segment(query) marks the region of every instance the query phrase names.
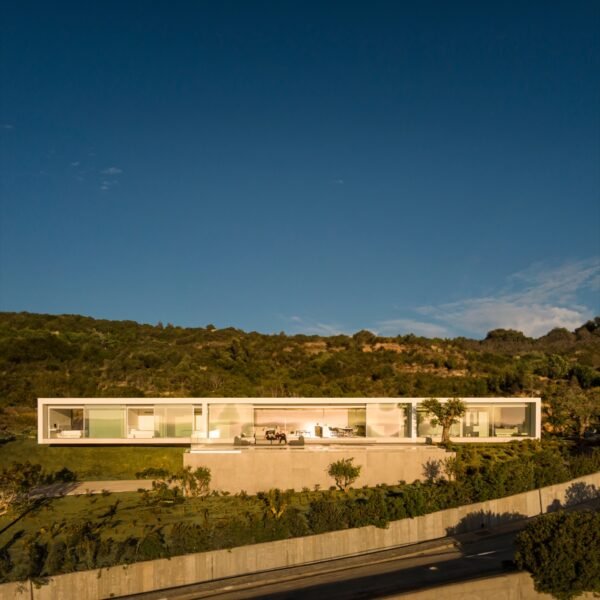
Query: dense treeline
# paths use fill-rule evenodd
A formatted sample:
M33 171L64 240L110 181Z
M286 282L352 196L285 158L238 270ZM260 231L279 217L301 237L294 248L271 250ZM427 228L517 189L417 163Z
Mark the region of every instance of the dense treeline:
M25 313L0 313L0 404L4 426L17 427L19 415L9 407L34 408L36 397L227 396L461 396L540 395L557 383L588 390L600 387L600 317L573 331L557 329L535 340L515 330L492 330L484 340L454 339L429 339L415 336L379 337L365 330L350 336L267 335L230 328L188 328L140 324L130 321L107 321L72 315L55 316Z

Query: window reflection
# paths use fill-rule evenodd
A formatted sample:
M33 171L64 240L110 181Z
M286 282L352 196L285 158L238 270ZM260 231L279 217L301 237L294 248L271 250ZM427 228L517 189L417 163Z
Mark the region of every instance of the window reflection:
M279 430L293 436L302 436L306 438L341 438L366 437L366 410L364 405L361 406L298 406L294 407L284 406L257 407L254 411L254 424L257 437L264 435L269 430Z

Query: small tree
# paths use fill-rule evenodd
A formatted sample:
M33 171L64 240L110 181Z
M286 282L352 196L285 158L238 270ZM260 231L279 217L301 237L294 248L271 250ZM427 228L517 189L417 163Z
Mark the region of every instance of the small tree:
M349 487L358 479L362 467L354 465L353 462L354 458L349 458L347 459L341 459L330 464L327 471L328 475L334 479L337 486L340 490L346 492Z
M180 486L184 497L195 497L207 495L209 491L209 486L211 479L211 472L209 468L205 467L199 467L192 471L192 466L187 466L171 477L170 482Z
M466 405L460 399L456 398L449 399L445 402L441 402L434 398L430 398L422 402L422 407L426 410L427 414L435 415L431 422L434 427L440 425L442 429L441 444L448 444L450 441L450 429L452 425L458 422L460 418L466 413Z
M290 491L283 491L277 488L275 488L266 493L260 491L257 495L257 498L261 500L264 504L267 514L270 514L274 519L279 520L283 515L288 507L292 495Z

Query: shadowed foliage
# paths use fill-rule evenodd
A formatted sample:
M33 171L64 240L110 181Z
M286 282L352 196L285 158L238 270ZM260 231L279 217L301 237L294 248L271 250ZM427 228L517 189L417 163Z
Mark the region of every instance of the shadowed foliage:
M495 513L491 511L484 511L480 510L468 514L454 527L447 528L447 535L453 535L485 529L487 529L514 522L521 521L528 518L527 516L516 512Z
M515 560L519 568L528 570L533 576L536 591L551 594L560 600L569 600L587 592L600 593L600 512L557 512L538 517L522 532L517 536Z

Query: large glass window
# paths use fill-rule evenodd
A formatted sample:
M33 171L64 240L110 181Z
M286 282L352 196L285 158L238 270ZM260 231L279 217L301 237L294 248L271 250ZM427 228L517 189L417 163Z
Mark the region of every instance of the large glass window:
M187 405L156 405L154 410L155 418L155 429L159 437L171 437L175 438L180 437L192 437L193 415L193 406Z
M534 406L531 402L530 403L516 404L498 405L494 406L493 436L500 437L533 436L536 433L533 431L534 421Z
M279 430L293 436L303 436L309 438L333 438L364 437L366 429L366 416L365 405L360 406L278 406L256 407L254 411L254 420L255 430L258 437L264 436L268 430Z
M367 432L367 437L408 437L410 433L409 420L410 410L408 406L404 404L393 403L380 403L376 404L368 404L366 410Z
M125 406L103 405L101 406L90 406L86 408L86 421L88 436L91 438L125 438Z
M461 420L450 428L450 435L454 437L477 438L534 436L535 412L535 403L510 403L505 404L470 404ZM440 436L442 429L440 425L433 426L432 422L435 418L432 414L428 415L420 406L417 410L417 436L422 437L431 437Z
M487 437L491 436L493 417L493 408L488 405L469 405L462 419L463 429L462 435L465 437Z
M432 421L436 420L435 416L426 412L422 407L417 407L417 437L432 437L441 436L442 428L439 424L434 425ZM462 422L460 421L454 424L450 427L450 435L456 437L461 437L461 430Z
M48 407L48 414L47 421L49 438L64 439L76 439L85 437L84 418L84 410L82 406L79 407Z
M253 405L239 404L209 404L209 438L214 439L229 439L239 436L250 437L254 434L253 427Z
M155 429L154 408L150 406L143 407L137 406L135 407L129 407L127 411L127 437L134 439L149 439L155 437Z

